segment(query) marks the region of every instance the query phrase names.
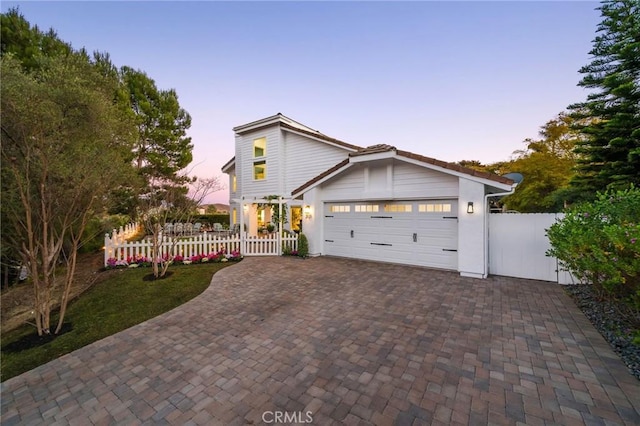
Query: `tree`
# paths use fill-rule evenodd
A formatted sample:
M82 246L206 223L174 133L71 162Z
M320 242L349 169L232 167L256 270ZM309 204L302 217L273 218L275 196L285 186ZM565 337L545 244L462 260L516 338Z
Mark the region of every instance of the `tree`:
M590 284L600 297L624 302L626 308L624 313L627 318L640 327L640 223L638 215L640 208L640 189L633 186L625 190L609 190L603 193L597 193L595 201L582 203L569 209L564 217L546 230L551 246L546 255L558 258L561 266L570 272L582 282Z
M190 195L187 187L176 185L168 185L162 186L160 182L151 182L150 191L142 196L140 200L140 208L142 212L141 219L144 225L146 233L150 234L152 243L151 254L151 260L154 278L161 278L165 276L172 259L170 255L174 250L179 240L178 235L165 235L167 224L174 221L189 223L198 205L209 195L224 188L218 177L204 179L192 178Z
M134 150L134 163L136 167L148 183L155 182L184 184L189 180L178 173L192 161L192 149L191 138L186 136L186 130L191 126L191 117L185 110L180 107L175 90L159 90L154 81L143 72L129 67L122 67L120 72L123 84L127 88L129 97L129 105L134 114L138 130L138 135Z
M521 173L525 179L517 186L514 194L504 198L502 202L511 210L533 213L538 212L554 212L561 211L564 206L563 190L567 187L573 174L576 158L573 148L580 139L579 135L572 127L573 120L567 113L562 113L542 126L539 135L541 139L537 140L528 139L524 141L527 145L527 149L513 152L517 157L509 163L509 171Z
M7 13L0 15L0 51L2 55L11 54L20 61L25 70L32 71L39 68L43 58L54 56L65 56L72 53L71 45L60 40L53 28L44 34L37 26L31 26L17 8L11 8Z
M2 210L3 225L11 229L10 239L3 239L3 244L10 244L29 271L35 294L35 323L39 335L51 333L51 303L53 286L61 284L63 288L59 321L54 333L58 333L62 327L76 264L77 249L82 243L82 235L90 218L101 210L109 190L121 180L131 168L123 158L131 148L129 143L133 128L112 101L113 81L100 75L92 65L79 55L61 55L42 58L37 72L26 72L19 61L6 53L1 59L2 80L1 91L2 121L1 125L2 191L3 195ZM58 277L61 263L64 267L63 277Z
M593 40L592 61L579 70L583 77L578 85L592 90L586 101L570 106L578 129L586 138L578 143L574 151L579 154L576 177L570 183L579 198L594 199L597 190L626 187L631 183L640 184L640 3L636 0L604 0L599 8L602 20L597 29L598 36Z

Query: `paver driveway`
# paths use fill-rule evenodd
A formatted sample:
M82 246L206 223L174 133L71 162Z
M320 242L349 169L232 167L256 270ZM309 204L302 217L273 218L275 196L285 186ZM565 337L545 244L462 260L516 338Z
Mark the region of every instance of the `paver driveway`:
M343 259L250 258L217 274L204 294L171 312L79 350L2 384L2 423L134 424L138 423L255 424L273 421L278 410L305 422L309 411L314 424L515 424L640 424L640 385L557 284L507 278L465 279L454 273Z

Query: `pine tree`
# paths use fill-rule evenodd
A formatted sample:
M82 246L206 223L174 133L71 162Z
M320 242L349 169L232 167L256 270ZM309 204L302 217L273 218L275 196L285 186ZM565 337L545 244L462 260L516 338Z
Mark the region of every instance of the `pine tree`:
M571 186L578 199L595 198L595 192L612 187L626 187L631 183L640 184L640 0L604 0L599 8L602 18L590 54L594 59L579 71L584 76L578 85L592 90L586 101L569 107L577 124L576 128L586 137L576 144L575 152L578 156L577 175L572 179Z

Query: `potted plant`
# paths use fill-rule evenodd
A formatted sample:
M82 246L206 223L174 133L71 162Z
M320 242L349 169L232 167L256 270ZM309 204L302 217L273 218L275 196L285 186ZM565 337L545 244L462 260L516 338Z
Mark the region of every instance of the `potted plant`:
M275 225L273 223L269 223L266 228L268 233L273 233L275 229Z

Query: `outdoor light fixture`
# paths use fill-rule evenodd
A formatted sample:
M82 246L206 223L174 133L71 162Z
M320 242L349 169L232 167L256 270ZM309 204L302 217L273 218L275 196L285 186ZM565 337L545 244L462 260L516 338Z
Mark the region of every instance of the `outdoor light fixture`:
M472 202L468 202L467 211L468 214L473 214L474 212L474 203Z
M311 207L310 205L305 205L304 208L304 213L305 219L309 220L310 219L312 218Z

